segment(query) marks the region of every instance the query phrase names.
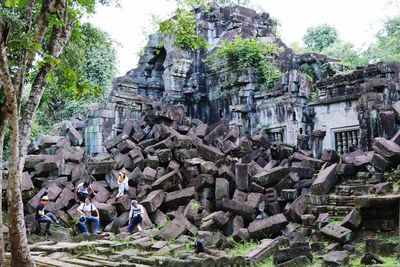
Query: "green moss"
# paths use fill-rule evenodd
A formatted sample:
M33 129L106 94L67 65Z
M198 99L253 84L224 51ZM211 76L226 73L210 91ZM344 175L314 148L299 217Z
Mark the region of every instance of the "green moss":
M261 242L255 241L249 241L251 242L246 242L236 243L234 247L227 252L230 254L236 256L243 256L245 255L257 247L260 243Z

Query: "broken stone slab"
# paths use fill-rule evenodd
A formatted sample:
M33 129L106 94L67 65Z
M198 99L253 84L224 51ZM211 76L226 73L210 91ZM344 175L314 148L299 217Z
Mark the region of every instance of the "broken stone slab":
M215 183L215 199L217 200L221 200L224 198L229 198L229 183L227 179L221 178L216 178Z
M259 245L257 247L246 254L245 257L247 261L252 263L253 264L257 263L263 260L270 255L271 255L276 248L279 242L275 239L263 239Z
M55 201L61 193L62 191L62 189L54 183L47 188L47 194L50 201Z
M306 212L307 208L307 199L305 195L300 195L290 206L290 207L284 214L289 221L296 222L301 222L301 216Z
M256 239L268 236L273 236L277 234L289 223L285 216L281 213L282 214L277 214L265 219L259 220L254 221L250 223L247 229L248 229L251 238L256 238Z
M236 189L247 192L249 188L248 166L247 164L237 163L235 165L235 179Z
M383 264L384 262L380 257L370 252L366 252L362 258L361 259L360 263L366 265Z
M70 147L68 150L64 151L63 155L66 162L70 162L78 164L83 161L84 156L85 152L83 148L79 147Z
M216 163L223 161L225 157L225 154L224 154L218 149L212 146L205 145L203 144L199 144L197 147L198 152L200 156L206 160Z
M211 187L215 185L214 184L215 181L213 176L208 174L201 174L199 175L188 183L187 186L187 187L191 187L191 186L195 187L196 190L202 189L207 187Z
M31 189L34 188L34 187L31 176L30 177L29 172L24 172L22 173L21 182L21 191L26 191Z
M347 251L343 250L344 251L332 251L323 257L324 264L327 266L342 266L348 264L349 259L349 255Z
M277 264L283 263L291 260L299 256L305 256L309 258L310 259L312 259L312 257L309 246L299 246L297 247L293 247L275 250L273 257L274 263Z
M117 147L118 144L125 140L129 138L129 135L123 133L109 140L106 140L104 144L105 148L109 151L114 148Z
M330 216L329 213L320 213L318 217L316 223L316 228L320 230L322 228L328 224L329 224L330 220Z
M100 215L100 221L101 223L106 225L108 224L117 217L117 212L116 207L113 206L113 205L102 203L96 203L98 202L94 203L94 204L98 210Z
M321 171L318 176L316 180L313 183L310 188L311 193L313 194L320 195L329 193L330 191L333 187L338 181L338 176L337 178L336 170L337 164L335 163Z
M170 162L172 158L172 154L171 149L167 149L169 148L165 149L161 149L156 151L156 154L160 162L160 164L165 164Z
M48 174L59 170L65 162L63 158L62 157L58 155L53 155L55 156L50 156L46 158L46 160L35 165L35 172L38 177L50 175Z
M267 171L262 172L257 174L253 176L254 181L259 184L263 186L266 186L275 184L281 180L281 179L289 174L289 168L287 167L278 166Z
M277 192L278 195L280 195L282 190L285 189L292 189L295 183L297 183L300 179L299 175L296 173L290 172L290 173L277 183L274 187Z
M165 191L167 191L172 188L176 186L182 181L182 177L180 172L178 171L180 170L175 170L159 178L151 185L152 189L161 189Z
M378 170L383 172L392 167L392 163L380 155L374 152L370 162L373 167Z
M362 220L360 212L356 209L353 209L352 211L345 216L341 224L341 226L342 226L354 231L358 229L361 224Z
M286 201L294 201L298 196L298 190L296 189L283 189L282 191L281 189L280 196L281 198Z
M87 177L88 175L87 171L86 166L84 163L80 163L80 164L73 166L72 170L71 171L71 181L74 181Z
M232 199L235 200L242 202L246 202L248 194L247 193L236 189L235 191Z
M146 197L141 203L146 209L149 213L153 213L154 212L161 206L164 201L165 197L165 195L164 191L160 190L157 190L150 192Z
M374 139L374 141L372 147L374 151L384 157L396 162L400 159L400 146L395 143L395 142L379 137L378 137Z
M305 256L299 256L290 260L276 265L276 267L292 267L294 266L299 267L303 267L310 266L311 265L311 261L309 257Z
M168 220L167 216L161 211L158 209L152 213L150 218L153 223L158 226L162 224Z
M393 186L391 182L383 182L385 183L381 183L374 185L371 189L370 187L370 192L373 194L382 195L387 194L392 192L393 188Z
M217 211L210 214L203 218L202 219L203 222L210 220L212 220L213 223L216 224L218 228L222 228L224 226L229 222L230 218L230 214L229 212Z
M58 198L56 202L58 204L62 205L62 207L64 207L68 208L72 206L77 202L76 195L70 190L66 188L64 188Z
M253 220L255 216L255 209L248 205L242 202L237 200L233 200L225 198L223 198L221 204L221 210L230 212L230 213L241 216L246 219L249 220Z
M228 247L229 246L229 242L225 236L218 232L200 231L198 233L199 238L204 240L205 242L205 246L208 247L215 247L219 249L224 249Z
M323 234L331 238L340 242L345 243L350 241L352 237L352 231L349 229L339 225L337 225L333 223L329 223L320 230Z
M74 128L73 127L69 127L67 131L67 135L69 138L72 146L81 146L83 143L83 138L81 134Z
M111 159L106 159L108 160L103 160L88 162L85 164L88 166L86 166L88 173L92 174L93 175L104 175L108 173L114 169L114 167L115 161Z
M175 207L183 205L186 205L190 200L191 199L196 197L196 191L195 187L189 187L184 189L172 192L166 194L165 199L166 204L170 207Z
M160 231L156 236L156 238L163 240L170 241L175 239L179 236L187 231L186 227L179 219L175 218L164 227L160 230Z

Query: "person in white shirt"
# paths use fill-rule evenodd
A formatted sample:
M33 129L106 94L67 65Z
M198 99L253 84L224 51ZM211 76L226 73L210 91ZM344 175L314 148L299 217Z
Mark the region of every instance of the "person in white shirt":
M124 172L120 172L118 178L118 182L119 188L117 196L116 196L117 198L123 195L124 195L125 192L129 190L129 186L128 184L129 180L127 176Z
M77 194L78 198L81 202L81 203L85 201L86 197L90 196L89 195L89 191L90 189L93 194L93 195L97 195L96 194L89 182L85 181L86 182L80 183L77 187Z
M85 202L80 205L77 210L82 216L79 220L79 224L80 228L84 235L89 235L88 226L89 222L94 222L94 228L95 234L99 234L100 232L99 227L100 223L99 216L99 212L98 210L92 202L91 204L91 199L90 197L86 197ZM95 213L95 216L92 215Z
M144 209L142 205L138 204L139 203L135 200L132 200L131 205L131 207L129 215L129 223L127 231L128 233L132 233L135 228L137 227L139 232L140 230L141 232L141 227L140 225L143 219L143 211Z

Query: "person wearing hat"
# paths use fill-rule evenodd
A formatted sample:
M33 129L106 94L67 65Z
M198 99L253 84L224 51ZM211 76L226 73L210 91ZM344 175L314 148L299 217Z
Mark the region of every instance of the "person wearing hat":
M98 210L92 202L90 197L86 197L85 202L80 205L77 210L82 216L79 220L79 226L84 235L88 236L89 234L88 228L88 224L92 222L94 223L94 228L95 234L99 234L100 232L99 227L100 223L99 216L99 212ZM92 215L95 214L94 216Z
M143 219L143 206L139 204L138 203L136 200L132 200L131 205L131 207L129 215L129 222L127 232L131 234L136 227L138 228L138 231L142 231L141 230L140 222L141 223Z
M36 208L36 214L35 216L36 220L39 224L42 223L47 223L46 227L46 231L47 235L51 236L50 228L51 224L60 224L59 220L57 218L53 213L49 212L46 213L45 208L46 205L49 199L47 195L46 195L42 197L40 202L38 206Z
M127 176L124 172L120 172L118 178L117 183L118 181L119 188L118 193L116 197L117 198L123 195L124 195L125 192L129 190L129 186L128 184L129 180Z

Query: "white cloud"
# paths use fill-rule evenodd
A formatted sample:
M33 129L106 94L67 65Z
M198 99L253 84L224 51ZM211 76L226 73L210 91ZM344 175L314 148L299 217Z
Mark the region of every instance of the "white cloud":
M354 43L358 47L371 42L376 31L381 27L381 23L385 16L392 15L399 10L387 7L387 1L375 0L281 0L253 0L254 5L260 6L269 13L272 17L277 18L281 26L279 30L284 41L288 44L295 42L301 42L302 37L308 27L323 23L331 24L337 29L341 39ZM88 20L106 31L121 45L118 49L119 67L119 74L122 75L136 66L138 59L137 55L145 43L144 28L149 28L151 13L165 18L174 8L174 0L166 0L121 0L122 7L99 7L97 13Z

